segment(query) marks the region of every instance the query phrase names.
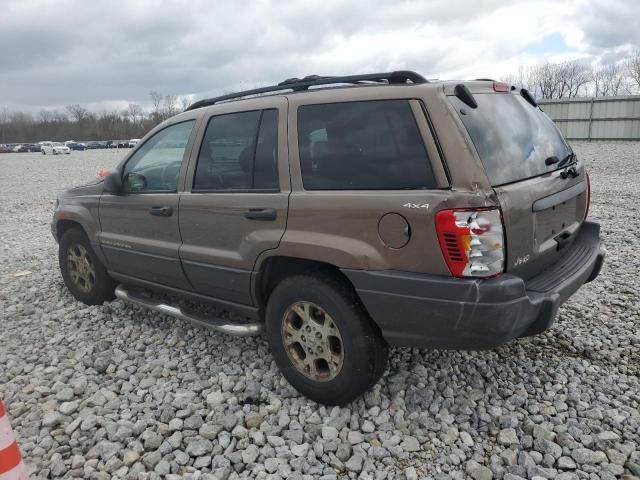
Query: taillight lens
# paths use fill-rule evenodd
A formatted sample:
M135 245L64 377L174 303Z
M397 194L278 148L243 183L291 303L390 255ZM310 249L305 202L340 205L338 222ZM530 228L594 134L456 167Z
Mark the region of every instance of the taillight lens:
M590 208L591 192L590 183L590 179L588 173L585 172L585 176L587 189L586 206L584 218L586 220Z
M437 213L435 218L438 237L441 250L452 276L459 277L485 277L494 276L503 272L504 266L504 240L501 214L498 208L486 209L453 209L443 210Z

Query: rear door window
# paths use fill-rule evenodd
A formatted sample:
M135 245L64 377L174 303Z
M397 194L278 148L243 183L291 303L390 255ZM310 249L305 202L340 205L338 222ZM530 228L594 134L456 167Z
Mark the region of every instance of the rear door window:
M519 95L499 93L493 94L474 94L478 107L474 109L470 108L455 96L449 96L450 100L473 142L492 186L497 186L522 180L547 173L558 168L558 163L570 154L571 150L554 124L542 111L530 104ZM544 161L550 157L557 157L558 162L548 165Z
M300 106L298 110L298 135L300 158L304 189L309 190L381 190L434 188L435 182L430 162L408 100L381 100Z
M277 164L277 135L278 113L275 109L262 110L225 114L212 117L208 124L199 154L193 186L193 190L235 190L239 191L254 190L269 190L278 189Z

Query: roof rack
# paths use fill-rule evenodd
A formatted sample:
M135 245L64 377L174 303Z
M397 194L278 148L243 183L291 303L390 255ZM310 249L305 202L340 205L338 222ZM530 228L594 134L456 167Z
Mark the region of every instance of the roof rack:
M247 90L202 100L194 103L186 109L187 111L215 104L224 101L253 95L286 90L303 91L313 86L339 84L360 84L366 82L382 83L386 81L389 84L402 84L410 81L415 84L428 82L422 75L412 71L394 71L392 72L367 74L344 76L323 76L313 75L307 76L301 79L297 78L291 78L283 81L276 85Z

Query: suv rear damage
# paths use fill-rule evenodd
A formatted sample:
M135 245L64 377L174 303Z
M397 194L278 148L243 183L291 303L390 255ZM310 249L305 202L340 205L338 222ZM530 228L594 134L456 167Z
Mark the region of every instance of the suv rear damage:
M380 74L290 79L278 85L205 100L155 128L100 182L64 192L59 201L51 230L60 243L60 265L66 285L77 299L94 305L117 297L155 310L230 334L253 335L265 330L275 360L290 383L308 397L325 404L345 404L371 387L385 370L388 345L464 349L492 348L517 337L537 334L550 327L561 304L582 285L598 276L604 257L597 223L586 220L590 198L589 180L581 162L527 91L489 80L462 82L428 82L417 73L404 71ZM187 312L158 300L157 292L233 309L253 318L252 323L230 324Z

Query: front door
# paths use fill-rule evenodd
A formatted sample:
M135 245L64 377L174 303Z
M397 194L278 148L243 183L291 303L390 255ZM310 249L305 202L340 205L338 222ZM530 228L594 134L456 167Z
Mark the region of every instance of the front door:
M238 111L238 106L216 107L208 120L196 161L191 167L180 203L180 227L183 243L180 253L185 273L197 292L223 300L243 304L251 304L250 284L251 274L258 255L265 250L276 248L285 232L290 185L288 169L286 133L287 104L284 98L270 98L254 103L258 109L250 111Z
M109 271L124 276L182 289L191 289L181 267L178 254L181 241L178 218L179 198L178 188L179 178L184 177L183 166L186 162L194 135L195 120L187 120L162 129L149 138L127 161L122 168L123 190L120 194L104 194L100 201L101 245Z

